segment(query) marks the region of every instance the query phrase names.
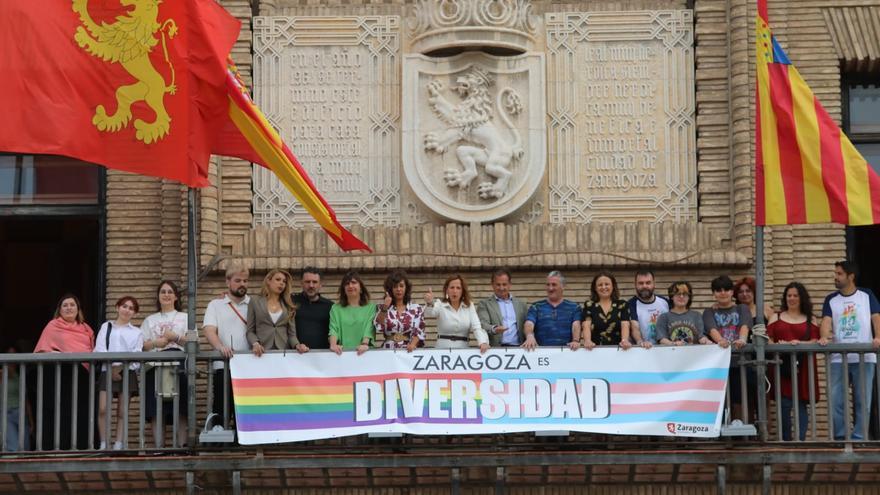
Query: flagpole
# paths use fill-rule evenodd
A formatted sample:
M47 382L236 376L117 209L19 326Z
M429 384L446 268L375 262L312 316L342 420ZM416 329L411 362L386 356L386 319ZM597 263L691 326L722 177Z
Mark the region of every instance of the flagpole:
M768 437L767 424L767 410L766 395L763 391L766 378L765 346L767 341L766 332L753 333L753 342L756 354L756 369L758 385L757 402L757 424L760 441L766 441ZM756 225L755 237L756 243L756 255L755 259L756 269L756 325L765 325L764 308L765 265L764 256L764 226Z
M187 395L185 398L188 402L187 426L188 444L189 448L194 448L197 439L195 397L196 399L196 356L198 352L198 336L196 330L196 304L197 272L196 247L196 189L189 186L187 194L187 304L188 326L185 349L186 355L186 370L188 377Z

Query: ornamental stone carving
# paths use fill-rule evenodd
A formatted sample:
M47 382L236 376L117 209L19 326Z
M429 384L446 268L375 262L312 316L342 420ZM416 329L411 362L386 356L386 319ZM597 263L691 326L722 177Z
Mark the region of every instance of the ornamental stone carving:
M592 12L546 13L548 75L547 90L550 154L554 158L548 174L550 223L579 223L647 220L653 222L686 222L695 220L697 195L693 26L692 12L683 10L662 11Z
M480 183L477 191L481 199L502 198L507 192L512 173L509 167L523 157L522 140L519 131L510 121L510 115L519 115L522 110L521 98L513 88L505 87L498 92L494 109L513 137L512 142L503 136L504 132L497 124L499 119L493 119L493 102L489 92L494 82L488 72L476 65L457 79L454 89L464 101L454 104L448 101L442 93L443 83L439 80L433 80L427 85L429 105L436 115L450 127L440 132L428 132L425 137L425 151L443 154L447 150L453 151L463 169L447 169L444 174L447 187L467 188L478 175L477 166L481 166L493 180Z
M400 18L396 16L330 17L278 17L254 17L254 75L257 103L265 110L268 120L278 129L344 225L393 226L401 224L401 201L399 163L400 89ZM269 170L258 166L253 169L253 212L255 225L273 227L314 225L314 220Z
M530 0L416 0L415 5L412 27L410 32L413 50L424 54L447 48L486 47L509 49L520 53L528 51L535 46L536 23L531 13L532 6Z
M493 221L511 214L532 197L542 181L546 153L543 64L543 55L533 54L510 57L497 57L477 52L471 52L451 58L439 59L416 55L404 59L403 118L403 159L406 176L417 198L431 210L453 221Z

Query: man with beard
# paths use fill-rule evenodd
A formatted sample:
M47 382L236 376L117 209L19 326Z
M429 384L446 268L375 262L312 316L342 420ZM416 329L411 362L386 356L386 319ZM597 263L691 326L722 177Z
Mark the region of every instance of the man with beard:
M329 349L328 337L329 331L330 312L333 302L321 296L320 291L322 287L320 271L314 267L307 266L303 268L301 281L302 292L293 296L293 301L297 308L295 316L295 324L299 341L310 349Z
M226 282L228 290L222 299L216 299L210 302L204 315L203 330L210 345L227 359L231 358L236 351L249 351L250 347L246 338L246 317L250 300L247 294L249 270L240 263L233 261L226 269ZM224 416L224 411L228 411L228 416L231 420L234 413L232 398L231 379L225 379L225 361L215 361L212 366L214 371L212 391L213 395L212 412L221 416L213 424L221 424Z
M665 297L655 295L655 281L654 273L648 269L643 269L636 272L635 281L636 295L628 301L630 314L632 318L630 325L631 335L637 345L648 348L657 343L656 330L657 319L660 315L669 312L669 302Z
M871 290L859 288L855 285L857 270L856 264L848 260L835 263L834 283L837 290L827 296L823 305L819 344L826 345L830 342L845 344L871 343L874 349L880 348L880 303ZM863 363L857 353L848 353L845 359L839 353L831 355L830 392L832 396L832 411L833 433L835 440L866 440L866 421L864 409L870 408L877 357L875 353L865 353ZM844 396L850 392L844 388L844 372L848 377L848 382L852 390L853 421L852 430L845 424L844 407Z

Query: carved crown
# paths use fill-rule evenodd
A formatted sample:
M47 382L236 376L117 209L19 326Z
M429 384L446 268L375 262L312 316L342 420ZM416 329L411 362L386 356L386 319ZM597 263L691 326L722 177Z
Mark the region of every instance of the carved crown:
M534 44L535 23L531 13L532 6L530 0L416 0L414 8L414 21L411 31L413 50L423 54L445 49L456 48L481 47L498 48L522 52L530 51Z

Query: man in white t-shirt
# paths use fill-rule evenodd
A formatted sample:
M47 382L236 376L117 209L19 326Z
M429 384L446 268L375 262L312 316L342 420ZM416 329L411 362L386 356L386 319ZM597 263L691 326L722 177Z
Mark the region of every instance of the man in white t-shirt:
M222 299L216 299L210 302L204 315L203 330L208 342L227 359L231 358L235 351L249 351L250 347L246 338L246 318L250 299L247 294L249 271L243 266L233 261L226 270L226 282L228 291ZM215 419L215 424L220 424L227 406L229 407L229 418L233 416L231 381L224 387L225 361L216 361L211 365L214 371L212 412L221 416L220 421Z
M655 294L655 288L654 273L648 269L643 269L636 272L635 279L636 295L628 301L631 320L630 327L632 337L637 345L648 348L657 343L656 332L656 323L659 315L669 312L669 300Z
M835 286L838 290L828 295L823 305L822 314L820 345L825 345L829 342L846 344L871 343L874 349L880 348L880 304L871 290L856 287L855 282L857 271L856 264L848 260L835 263ZM860 376L860 356L856 353L848 353L845 366L842 354L831 354L831 387L832 417L834 436L836 440L866 440L867 424L864 409L870 410L876 361L876 353L864 353L863 372ZM852 388L853 427L849 436L844 413L844 398L848 391L843 388L843 373L847 373L849 384Z

